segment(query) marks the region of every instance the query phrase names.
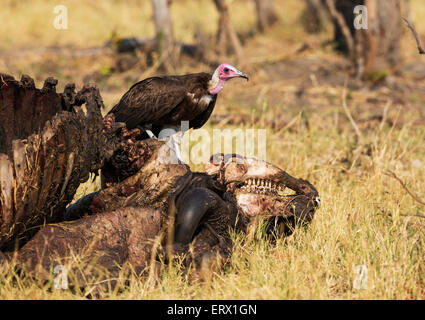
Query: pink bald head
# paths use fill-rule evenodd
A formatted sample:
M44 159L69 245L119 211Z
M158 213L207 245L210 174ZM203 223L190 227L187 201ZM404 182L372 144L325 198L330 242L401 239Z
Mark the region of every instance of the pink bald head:
M238 70L233 66L228 64L220 64L218 68L219 74L219 78L222 80L227 80L236 77L240 77L244 78L248 80L248 76Z
M246 79L248 80L249 79L247 75L243 73L238 70L233 66L228 64L220 64L214 73L211 80L210 81L209 88L209 92L212 94L217 94L223 87L225 82L230 79L237 77L241 77Z

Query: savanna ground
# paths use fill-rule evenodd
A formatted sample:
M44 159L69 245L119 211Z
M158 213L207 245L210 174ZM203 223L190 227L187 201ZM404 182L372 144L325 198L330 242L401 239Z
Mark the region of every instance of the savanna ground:
M425 214L425 208L409 196L396 180L385 174L388 169L396 173L419 198L425 199L425 58L418 55L412 35L405 29L402 42L403 62L397 74L360 83L348 78L348 89L344 90L350 63L332 51L332 34L331 25L318 35L306 35L300 22L302 1L276 1L281 21L265 34L256 34L244 40L244 61L228 60L250 76L250 82L231 81L221 93L212 118L205 128L265 128L267 132L267 159L295 176L307 179L318 188L323 203L310 226L272 244L260 236L242 245L240 236L236 236L232 263L224 271L217 271L202 281L190 281L175 268L165 268L160 276L151 275L148 280L131 277L114 291L103 294L100 298L123 299L425 299L424 219L413 215ZM58 91L68 82L75 81L78 89L86 81L97 82L107 108L111 108L131 84L157 72L141 62L127 72L113 72L117 55L110 53L91 56L78 55L79 49L102 46L111 36L113 29L120 36L154 36L154 30L150 0L141 0L83 2L79 1L60 1L69 9L69 30L57 31L53 26L55 0L14 1L0 0L0 70L20 78L21 73L33 76L39 88L46 77L53 76L59 80ZM207 36L214 36L217 16L211 0L180 0L172 4L175 38L180 41L191 42L196 29L200 29ZM53 289L52 284L42 284L31 279L13 276L12 268L0 272L0 299L82 299L85 293ZM234 26L239 33L249 35L255 26L254 8L243 1L233 1L231 12ZM425 1L411 0L411 11L419 34L425 35ZM179 74L211 70L209 66L183 58L175 71ZM357 290L352 283L357 276L355 268L361 264L367 268L366 287ZM76 198L100 187L96 180L82 185ZM353 122L349 121L348 114L352 114Z

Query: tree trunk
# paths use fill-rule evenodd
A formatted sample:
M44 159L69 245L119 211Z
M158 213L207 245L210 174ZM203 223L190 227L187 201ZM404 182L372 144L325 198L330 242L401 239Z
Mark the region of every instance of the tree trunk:
M305 0L306 7L303 13L302 20L304 27L308 33L320 33L323 29L323 23L325 19L327 13L327 9L326 5L325 0Z
M100 109L104 104L97 88L90 85L85 86L80 92L75 93L75 84L68 84L63 94L56 93L57 80L50 78L46 80L42 90L35 88L33 79L24 75L19 83L9 75L0 74L0 157L0 249L14 249L16 238L23 242L45 223L60 221L67 205L71 202L79 185L88 179L90 173L95 172L101 168L105 158L111 156L118 144L113 134L109 136L105 133Z
M386 72L392 70L396 70L400 62L400 41L402 30L402 24L400 10L400 0L333 0L326 0L333 19L334 27L335 31L334 38L337 45L337 50L350 56L360 69L359 76L366 78L377 72ZM355 17L354 12L354 8L358 5L364 5L367 7L368 19L368 28L356 30L354 24ZM364 67L358 66L364 63ZM335 11L331 10L334 5Z
M260 31L260 32L264 32L267 28L275 23L279 20L279 18L275 10L273 0L255 0L256 9L257 15L257 26Z
M159 60L163 66L167 69L173 69L175 64L175 46L172 28L171 15L168 4L169 5L167 0L152 0L157 43L157 48L159 55Z
M225 57L227 52L233 50L239 62L242 58L242 47L236 32L233 28L231 24L228 5L228 0L213 0L219 13L219 23L217 35L217 49L219 57L221 58Z
M368 8L368 32L364 33L363 55L365 63L364 66L364 75L368 74L375 68L376 60L378 55L379 33L379 22L378 15L377 0L365 0L366 7Z
M396 69L400 63L400 41L402 34L402 28L401 9L400 0L379 0L378 3L377 18L379 22L379 35L378 54L384 55L387 62L392 69Z

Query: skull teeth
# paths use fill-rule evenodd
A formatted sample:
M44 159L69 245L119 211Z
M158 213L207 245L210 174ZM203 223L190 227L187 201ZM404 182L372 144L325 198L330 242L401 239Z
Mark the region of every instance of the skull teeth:
M271 180L256 178L250 178L248 179L247 179L242 187L242 189L247 190L247 191L252 193L267 194L271 194L275 195L282 192L285 188L285 187L277 182L271 181Z

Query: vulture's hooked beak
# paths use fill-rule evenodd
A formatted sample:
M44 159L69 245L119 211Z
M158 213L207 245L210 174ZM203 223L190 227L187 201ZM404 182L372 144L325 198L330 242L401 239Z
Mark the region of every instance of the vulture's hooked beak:
M249 77L245 74L239 71L237 74L239 75L237 76L244 78L248 81L249 81Z

